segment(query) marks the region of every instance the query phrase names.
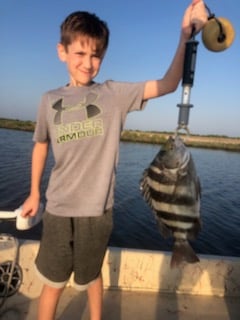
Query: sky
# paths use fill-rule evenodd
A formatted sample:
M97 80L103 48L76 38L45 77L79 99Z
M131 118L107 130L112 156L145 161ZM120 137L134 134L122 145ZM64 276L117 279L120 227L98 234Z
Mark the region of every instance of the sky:
M57 57L56 46L59 40L59 26L69 13L79 10L89 11L96 14L107 23L110 29L110 44L99 74L95 80L101 82L110 79L118 81L126 81L135 82L161 78L167 70L173 58L178 42L183 14L190 1L181 0L69 0L0 0L0 7L0 70L2 78L0 88L0 117L23 120L35 121L38 107L42 94L47 91L62 86L68 82L66 67ZM229 49L217 53L207 50L203 44L200 33L195 38L199 41L195 71L194 84L191 90L190 102L194 107L190 109L189 127L191 134L213 134L240 137L240 88L239 84L240 60L240 23L239 0L209 0L205 3L217 17L223 17L230 20L235 30L235 40ZM126 122L125 129L153 131L174 131L177 126L179 109L176 105L182 102L182 88L181 83L174 93L149 101L145 110L129 114Z

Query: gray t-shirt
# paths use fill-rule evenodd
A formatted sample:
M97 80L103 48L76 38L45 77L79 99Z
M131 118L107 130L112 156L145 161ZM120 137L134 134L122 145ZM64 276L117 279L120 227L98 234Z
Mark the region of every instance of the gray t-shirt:
M113 206L114 200L113 196L114 191L116 168L118 160L120 135L128 112L142 109L146 103L142 101L145 82L133 83L107 81L102 84L94 83L88 87L63 87L47 92L42 98L38 114L37 123L34 135L34 142L51 142L55 163L51 173L46 194L47 200L46 208L50 213L60 216L82 217L91 216L100 216L107 209Z

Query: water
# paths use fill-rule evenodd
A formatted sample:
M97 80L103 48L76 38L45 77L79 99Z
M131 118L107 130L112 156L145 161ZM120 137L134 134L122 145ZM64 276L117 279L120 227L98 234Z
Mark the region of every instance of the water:
M203 228L196 241L191 243L197 253L230 256L240 256L240 198L239 194L240 170L240 153L190 148L191 152L194 159L202 187L201 212ZM115 195L114 220L114 229L109 244L114 246L155 250L171 250L172 242L161 237L150 209L143 199L139 191L139 181L143 171L153 159L160 147L156 145L122 142L120 146L120 160L118 168ZM25 199L29 191L32 142L32 133L0 129L0 210L12 210L18 207ZM39 239L41 232L41 226L36 227L29 231L15 231L14 222L0 222L0 232L10 232L17 236L24 238ZM51 155L43 178L42 193L44 195L51 167L53 163Z

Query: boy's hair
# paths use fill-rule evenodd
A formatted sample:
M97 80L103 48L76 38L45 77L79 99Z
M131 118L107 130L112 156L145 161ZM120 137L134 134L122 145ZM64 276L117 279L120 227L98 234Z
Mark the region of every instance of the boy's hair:
M109 30L107 24L103 21L99 19L96 15L83 11L77 11L70 14L64 21L61 25L61 33L60 42L65 48L67 51L67 46L73 42L78 36L88 37L96 40L97 51L101 56L105 52L108 46L109 36Z

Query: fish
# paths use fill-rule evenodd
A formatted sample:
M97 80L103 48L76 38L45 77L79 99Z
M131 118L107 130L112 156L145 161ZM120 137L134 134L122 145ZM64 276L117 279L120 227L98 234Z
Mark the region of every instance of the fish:
M173 237L173 241L172 256L171 255L170 267L173 268L177 267L184 262L193 263L201 261L190 244L190 240L195 240L197 236L202 228L202 223L200 215L201 185L192 156L190 152L185 145L180 136L176 135L174 136L169 136L167 140L162 146L159 151L150 164L144 171L140 183L140 190L143 197L146 202L151 208L157 222L161 235L165 238Z

